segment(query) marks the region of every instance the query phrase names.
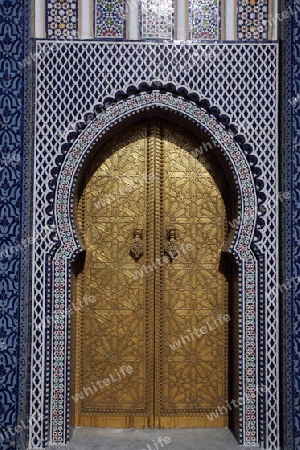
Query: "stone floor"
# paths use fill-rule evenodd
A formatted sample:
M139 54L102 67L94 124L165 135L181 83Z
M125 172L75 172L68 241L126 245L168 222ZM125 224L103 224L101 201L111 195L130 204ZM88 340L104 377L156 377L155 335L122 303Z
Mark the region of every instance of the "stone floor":
M115 450L215 450L236 450L250 447L242 447L238 445L236 440L228 429L162 429L158 430L142 429L105 429L77 428L74 431L70 444L65 446L51 446L47 448L50 450ZM251 450L253 450L257 447L251 447ZM159 437L163 438L158 441Z

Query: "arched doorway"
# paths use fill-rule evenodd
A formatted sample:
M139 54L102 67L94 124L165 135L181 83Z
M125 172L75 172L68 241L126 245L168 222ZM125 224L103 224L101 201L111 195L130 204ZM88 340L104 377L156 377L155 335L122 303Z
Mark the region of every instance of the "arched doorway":
M147 120L131 127L110 140L90 164L83 181L78 206L78 224L86 251L76 266L76 313L73 317L73 391L71 402L74 426L117 427L220 427L229 425L226 412L211 420L211 412L228 403L228 281L221 253L227 234L227 221L228 191L224 174L213 160L209 145L205 145L189 133L165 120Z
M250 146L239 136L235 136L224 127L223 122L227 117L219 116L215 109L209 111L193 101L166 92L152 91L130 96L124 100L117 100L112 104L105 102L105 108L75 137L73 132L70 136L70 143L63 147L65 155L61 162L61 155L57 157L51 185L55 192L54 204L46 209L51 224L53 219L51 215L53 211L56 222L57 238L49 255L51 261L49 285L49 296L54 319L50 331L45 330L42 336L50 341L51 364L44 373L52 376L49 397L51 413L48 418L50 442L57 444L68 442L70 430L70 400L71 390L69 378L74 373L70 365L70 324L68 311L73 302L71 287L72 278L71 270L74 259L83 254L84 246L79 233L79 227L75 225L77 216L76 209L80 180L93 155L114 135L125 125L146 117L154 117L166 118L180 124L200 138L200 142L212 139L214 157L219 160L230 182L233 208L230 217L230 221L233 227L223 251L236 262L229 305L233 306L232 337L230 358L232 373L229 398L236 402L233 408L229 402L226 406L232 413L232 429L242 445L253 445L262 441L258 431L262 418L257 412L267 416L267 423L275 423L277 415L270 413L271 409L262 407L259 396L258 385L260 368L265 367L263 353L260 352L257 322L259 315L257 298L261 301L259 286L265 286L259 271L259 261L253 251L252 246L255 232L257 233L256 242L260 242L262 236L256 226L257 210L257 198L255 182L260 189L261 183L258 169L253 176L251 166L257 163L250 155L251 165L246 156ZM43 428L38 423L35 428L31 427L31 442L37 442L43 435ZM276 338L275 328L270 325L266 332L266 336ZM32 406L32 411L40 411L43 404L36 401ZM33 349L38 348L39 342L38 336L33 334ZM32 383L46 383L47 379L36 376ZM272 408L270 390L267 391L268 405ZM273 347L268 347L273 356ZM219 117L214 117L212 112Z

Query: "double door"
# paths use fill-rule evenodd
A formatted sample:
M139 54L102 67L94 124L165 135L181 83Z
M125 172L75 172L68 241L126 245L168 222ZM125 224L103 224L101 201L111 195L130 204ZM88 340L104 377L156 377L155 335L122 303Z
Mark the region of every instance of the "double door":
M179 127L163 121L153 123L148 121L134 126L113 138L94 159L88 168L78 205L78 224L86 250L85 257L78 266L74 302L76 306L72 319L72 365L73 383L71 402L74 426L113 427L162 427L221 427L227 425L227 414L210 420L210 413L227 402L227 280L221 268L221 252L226 236L226 211L223 197L225 186L224 176L216 169L211 156L201 152L201 143Z

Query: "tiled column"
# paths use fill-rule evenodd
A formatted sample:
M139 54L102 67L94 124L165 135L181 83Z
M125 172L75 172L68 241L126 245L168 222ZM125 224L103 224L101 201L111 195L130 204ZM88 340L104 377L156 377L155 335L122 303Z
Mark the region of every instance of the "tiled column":
M106 38L117 38L121 39L125 37L126 15L126 5L124 0L120 2L113 2L110 0L95 0L95 37L103 39Z

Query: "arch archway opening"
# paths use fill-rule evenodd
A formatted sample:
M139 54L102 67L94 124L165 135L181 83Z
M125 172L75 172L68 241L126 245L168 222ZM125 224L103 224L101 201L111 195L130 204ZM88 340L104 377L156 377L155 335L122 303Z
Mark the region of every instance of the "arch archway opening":
M232 361L232 355L239 355L233 349L237 344L238 322L236 325L238 296L236 268L227 254L221 250L228 247L228 239L232 238L234 220L237 216L237 192L233 185L233 179L227 163L218 150L217 145L207 134L188 121L161 110L156 120L151 119L153 113L145 112L142 117L133 117L112 130L97 144L82 169L75 193L78 200L75 215L77 219L77 227L85 252L78 256L74 266L74 282L73 293L76 289L76 313L73 317L73 370L70 372L75 374L71 404L73 399L73 424L83 426L134 426L138 427L153 426L173 427L183 423L183 428L191 424L196 427L209 426L229 426L238 431L238 408L222 414L218 413L218 407L226 407L229 398L238 398L239 383L238 372L238 361ZM128 350L128 345L124 350L123 357L117 357L113 365L107 363L107 355L116 357L117 351L112 352L112 347L118 340L118 336L112 337L119 334L119 347L125 340L116 329L112 328L110 320L114 320L120 312L118 304L112 314L111 304L128 297L132 291L127 279L127 294L123 287L119 293L120 280L108 288L95 280L108 278L111 283L113 271L105 274L105 268L113 262L103 259L103 252L100 248L105 234L103 230L103 221L110 209L110 223L106 226L109 231L106 252L111 255L111 249L120 235L120 227L116 227L117 232L111 232L112 222L119 222L121 210L125 209L130 210L130 202L136 203L133 210L138 211L136 204L143 204L144 208L138 219L129 214L129 221L121 219L122 229L127 227L126 236L120 236L122 245L126 244L124 258L128 261L122 271L128 275L129 266L137 268L141 258L146 257L142 270L133 270L133 278L142 273L139 294L143 293L143 305L149 302L143 310L143 316L150 317L149 322L144 322L141 341L151 344L144 357L144 368L138 369L140 360L134 361L131 366L124 356ZM192 297L190 290L186 288L185 295L196 308L197 313L190 307L186 308L183 301L181 314L172 317L183 323L174 330L168 330L168 338L169 354L159 352L160 346L167 347L167 341L160 342L158 337L165 334L164 325L154 317L165 313L165 293L161 291L160 285L165 286L170 280L165 277L170 267L174 271L176 264L180 264L180 256L164 263L165 250L168 245L176 249L178 239L183 239L184 246L188 244L183 238L188 234L187 229L193 221L194 225L193 238L202 233L202 241L195 242L194 263L186 261L186 272L202 274L203 283L207 286L212 282L223 284L223 290L221 296L219 291L202 287L202 303L206 303L206 311L199 299L199 292ZM221 347L223 372L221 383L216 383L212 363L206 377L202 374L202 391L199 386L195 389L197 382L201 386L201 377L198 372L204 370L199 361L195 364L191 359L210 349L212 353L216 351L218 339L209 347L214 332L223 336ZM158 384L165 374L164 367L168 364L174 368L179 349L171 349L180 341L179 355L185 363L181 363L197 373L192 376L184 393L176 393L176 384L182 385L182 378L164 385ZM122 413L121 403L116 403L112 411L100 401L107 395L109 399L118 397L118 384L124 388L127 384L127 401L131 394L133 406ZM82 317L85 315L96 318L97 326L110 316L108 330L104 333L106 325L100 325L99 333L90 332L88 340L79 330L85 323L90 330L94 327ZM138 374L140 369L144 375L144 392L140 382L140 406L137 405L138 398L132 395L132 386L138 384ZM172 286L167 297L167 302L179 292L185 284L179 283L181 268L176 275L170 274L171 281L178 285L171 296ZM93 346L88 343L95 342L96 336L105 336L106 343L101 345L96 352L98 355L83 351ZM218 264L213 270L209 270L209 257L203 270L203 262L214 245L215 252L212 258ZM181 213L176 215L189 196L187 209L195 210L191 216L186 217ZM209 213L203 214L203 206L207 209L217 207L217 213L209 219ZM114 270L119 271L121 262L120 248L116 245L119 260L114 259L116 265ZM181 196L174 217L172 211L178 195L172 195L172 190ZM205 391L223 392L214 399L211 393L210 404ZM126 323L130 330L130 322L137 324L136 314L132 314ZM133 246L137 256L132 258L129 239L130 233ZM87 270L89 256L98 252L91 265ZM102 304L100 309L96 299L97 293L101 292ZM181 406L176 408L175 396L184 398L186 403L180 398ZM135 382L130 385L130 375L125 369L132 366L132 380ZM171 155L163 172L161 166L165 164L166 152ZM117 178L124 178L118 187L111 182ZM102 353L102 359L98 356L103 346L107 345L107 354ZM170 184L165 192L162 186L162 179ZM218 231L219 241L216 247L216 230L222 229L222 237ZM201 258L196 256L205 245L206 251ZM136 191L141 198L130 199L130 195ZM186 250L182 260L188 260L191 255ZM94 284L95 289L86 294L85 289ZM144 246L155 249L144 255ZM197 290L202 283L198 280L192 288ZM218 274L216 279L210 278L209 271ZM207 308L207 297L211 298L211 309ZM164 407L164 401L168 401L169 415ZM79 392L83 395L83 399L74 400ZM112 209L118 210L119 216L111 214ZM95 220L98 224L96 232L92 224ZM206 245L210 233L211 248ZM204 184L200 190L199 181L201 177ZM88 205L98 211L92 214ZM84 368L89 358L94 361ZM155 287L147 290L147 282ZM85 364L80 358L86 353ZM94 232L99 235L89 240ZM98 185L92 182L96 175ZM164 395L155 395L156 389ZM171 311L180 310L172 305ZM165 378L169 380L172 369ZM152 324L152 328L147 335L145 334ZM194 393L200 392L196 400ZM217 370L220 380L221 369ZM136 409L144 410L141 415ZM201 206L199 194L203 197ZM198 337L192 326L198 330ZM146 401L142 409L142 399ZM141 311L140 303L136 310ZM148 382L152 385L147 391ZM224 212L219 215L218 208ZM87 344L79 343L85 339ZM191 277L186 285L190 286ZM89 307L98 305L94 310ZM177 360L177 372L180 365ZM97 400L87 404L93 398ZM192 178L193 169L196 177ZM184 315L187 322L182 321ZM159 263L156 258L162 258ZM169 320L172 315L169 310ZM190 359L186 356L189 351ZM112 171L116 172L112 178ZM184 357L180 353L183 349ZM185 178L186 183L181 182ZM91 275L94 271L95 277Z
M65 370L69 373L68 345L62 362L59 352L64 342L67 344L60 332L63 323L69 332L69 320L65 320L61 308L63 303L67 309L70 301L70 291L60 292L62 276L69 287L71 262L84 248L78 236L78 230L74 225L74 188L81 174L83 165L93 150L97 149L95 143L100 142L109 130L115 129L117 123L125 122L125 118L142 115L149 111L165 110L172 117L181 117L195 127L195 135L202 129L207 131L214 141L218 143L225 170L229 173L228 180L232 180L238 204L238 214L233 240L227 240L227 245L222 249L231 253L238 265L238 304L236 309L239 309L238 338L234 343L239 355L238 369L240 374L238 379L239 391L247 401L238 404L234 410L239 417L239 443L253 444L259 441L257 434L258 419L254 413L258 400L258 392L255 388L257 381L256 373L253 369L253 362L258 356L253 343L259 338L248 330L255 325L255 294L257 287L255 275L258 275L258 265L250 246L255 228L256 199L253 176L244 153L249 151L249 146L245 146L242 136L234 138L227 129L228 121L224 116L221 123L203 109L192 102L183 100L182 98L155 91L151 93L143 93L109 106L81 133L68 152L59 173L55 201L55 211L60 241L60 246L54 257L52 266L54 275L53 286L53 309L56 313L57 320L54 324L53 343L53 365L55 369L53 373L52 388L53 393L52 408L57 418L55 427L51 430L53 442L65 442L69 432L69 390L65 391L67 396L62 398L59 394L64 387L60 374ZM219 114L214 108L212 114ZM251 399L247 396L251 393ZM75 139L73 134L70 138ZM229 404L225 407L231 408Z

